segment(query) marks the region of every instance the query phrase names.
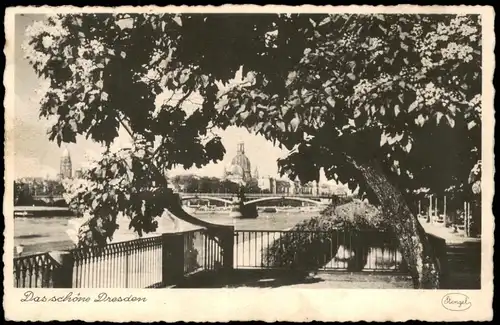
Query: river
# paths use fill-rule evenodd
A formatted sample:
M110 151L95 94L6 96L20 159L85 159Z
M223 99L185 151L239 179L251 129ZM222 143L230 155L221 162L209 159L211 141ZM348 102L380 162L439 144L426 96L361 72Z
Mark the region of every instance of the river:
M14 224L14 245L23 245L23 255L54 250L62 250L74 247L74 243L68 232L72 227L71 221L74 217L45 217L31 218L16 217ZM255 219L237 219L230 217L228 211L215 211L193 212L193 214L201 219L212 223L229 225L233 225L236 230L280 230L287 229L292 227L301 221L319 215L319 210L305 210L303 211L291 210L272 213L259 212L259 217ZM158 218L159 226L156 232L148 234L147 236L155 236L165 232L171 232L176 230L188 230L197 227L194 227L181 221L175 225L173 221L167 217ZM128 229L128 221L124 219L119 221L120 228L116 231L113 242L128 240L136 238L138 236Z

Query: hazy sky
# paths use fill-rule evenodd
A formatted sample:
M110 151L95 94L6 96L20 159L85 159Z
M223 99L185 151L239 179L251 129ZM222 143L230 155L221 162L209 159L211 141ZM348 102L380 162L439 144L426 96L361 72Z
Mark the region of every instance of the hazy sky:
M55 142L49 142L47 134L47 121L39 119L39 96L35 91L42 84L25 58L21 46L24 40L24 31L32 22L44 18L39 15L17 15L15 21L16 48L15 69L15 120L14 124L15 148L15 177L48 176L54 177L58 173L61 154L64 148L59 148ZM222 176L224 166L228 164L236 153L236 144L240 141L245 142L245 152L252 165L252 172L257 165L260 175L275 175L277 171L276 159L285 156L286 152L276 147L261 136L252 135L244 129L234 127L221 132L222 141L227 151L223 161L216 164L210 164L200 170L194 169L186 171L208 176ZM84 165L88 158L98 156L101 149L99 145L84 139L77 139L77 143L67 145L71 155L74 170ZM175 169L172 174L185 172L181 169Z

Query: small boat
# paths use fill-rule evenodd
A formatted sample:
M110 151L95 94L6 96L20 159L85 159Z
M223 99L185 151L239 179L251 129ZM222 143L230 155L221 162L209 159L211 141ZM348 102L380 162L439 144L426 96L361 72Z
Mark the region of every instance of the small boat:
M276 213L277 211L278 210L274 207L267 207L263 209L263 212L268 213Z
M25 211L15 211L14 214L15 217L34 217L34 213Z
M192 214L196 213L197 209L195 209L191 207L187 206L183 206L184 211L187 212L187 213L192 215Z

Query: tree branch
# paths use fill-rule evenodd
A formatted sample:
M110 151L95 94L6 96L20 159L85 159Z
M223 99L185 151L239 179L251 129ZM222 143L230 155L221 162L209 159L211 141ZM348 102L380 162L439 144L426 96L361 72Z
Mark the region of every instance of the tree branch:
M120 126L121 124L130 136L132 140L134 140L134 136L132 131L130 127L124 123L125 118L123 117L118 116L118 120L120 124Z

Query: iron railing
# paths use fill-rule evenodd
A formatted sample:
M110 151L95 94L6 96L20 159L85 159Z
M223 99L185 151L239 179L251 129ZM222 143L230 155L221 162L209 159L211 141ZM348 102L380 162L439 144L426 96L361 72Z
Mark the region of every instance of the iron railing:
M293 269L355 271L398 271L405 272L403 260L398 248L398 240L387 232L366 230L360 231L338 229L331 231L294 231L239 230L235 231L234 268L250 268L273 269L280 268Z
M162 281L162 236L157 236L110 244L102 247L88 247L75 249L71 251L74 263L73 272L72 287L77 288L142 288L158 286Z
M14 287L23 288L50 288L54 286L53 281L53 277L56 270L61 266L52 258L49 253L42 253L14 258Z
M221 268L274 268L319 270L376 271L402 271L403 260L398 250L398 243L395 237L381 231L356 231L344 230L322 231L294 231L240 230L225 235L211 233L206 229L199 229L184 232L164 234L160 236L110 244L103 247L90 247L74 249L66 252L54 252L14 258L14 287L113 288L143 288L160 287L172 284L195 272L217 270Z
M222 252L223 253L222 248L218 239L210 235L206 229L199 229L190 231L184 233L184 275L188 275L197 271L204 270L217 270L222 266L223 260Z
M14 286L26 288L44 288L61 287L84 288L152 288L175 284L180 278L202 270L217 270L223 263L223 250L217 237L209 234L205 228L177 233L169 233L158 236L115 243L100 247L92 247L78 248L63 252L57 252L56 256L66 256L58 261L51 256L52 252L14 258Z

